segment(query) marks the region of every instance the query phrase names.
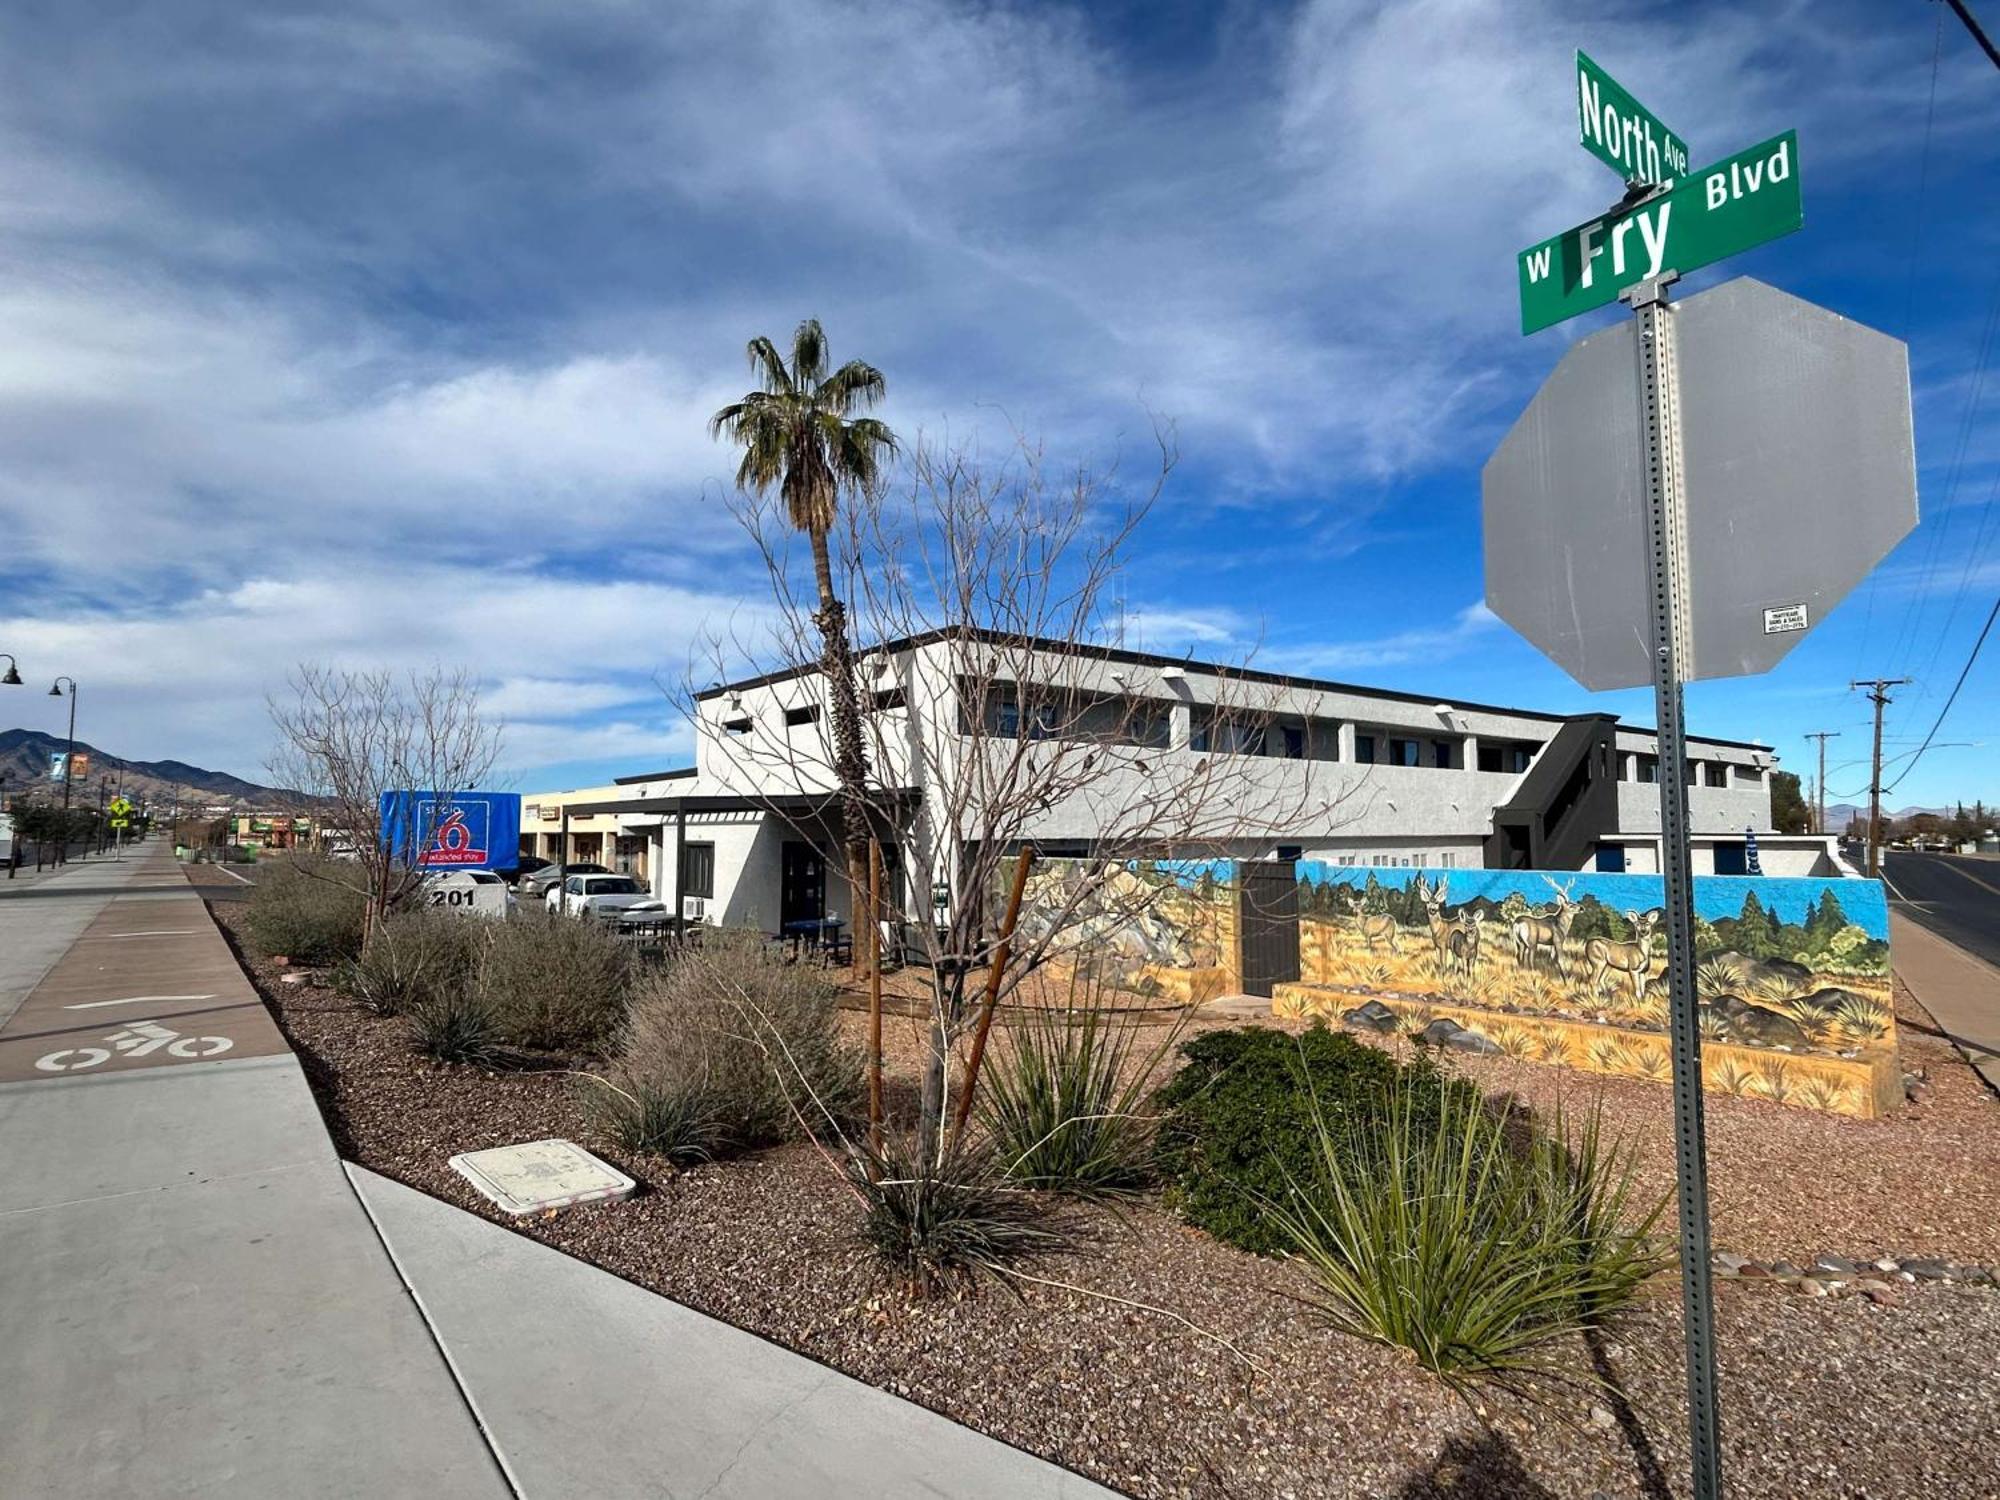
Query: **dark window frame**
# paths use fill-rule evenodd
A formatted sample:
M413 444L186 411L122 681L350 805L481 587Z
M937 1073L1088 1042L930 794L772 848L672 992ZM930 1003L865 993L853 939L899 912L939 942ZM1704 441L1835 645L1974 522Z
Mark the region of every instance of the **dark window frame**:
M715 845L712 841L691 841L683 844L679 874L680 892L682 896L714 899Z

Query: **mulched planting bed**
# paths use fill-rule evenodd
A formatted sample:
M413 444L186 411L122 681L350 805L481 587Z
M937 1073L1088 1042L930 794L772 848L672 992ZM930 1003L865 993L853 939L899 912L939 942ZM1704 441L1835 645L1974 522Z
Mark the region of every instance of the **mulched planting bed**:
M810 1145L681 1172L594 1138L575 1099L576 1079L563 1071L489 1072L430 1064L409 1050L403 1022L374 1018L319 984L280 984L276 968L248 965L299 1053L343 1155L475 1213L499 1216L445 1165L452 1153L558 1134L581 1141L642 1181L636 1198L506 1224L522 1233L1136 1496L1652 1496L1682 1489L1686 1467L1677 1285L1670 1281L1614 1327L1595 1354L1615 1388L1559 1391L1534 1408L1503 1397L1471 1410L1394 1351L1330 1333L1294 1299L1306 1286L1295 1267L1237 1253L1143 1202L1120 1215L1093 1211L1085 1248L1023 1268L1046 1283L915 1303L862 1258L853 1201ZM1745 1496L1972 1496L2000 1494L2000 1384L1990 1375L2000 1340L2000 1293L1989 1288L1904 1284L1886 1306L1852 1296L1809 1298L1770 1284L1726 1282L1717 1291L1730 1493ZM1922 1251L1962 1260L1993 1259L2000 1110L1959 1089L1946 1058L1906 1031L1906 1056L1929 1068L1931 1099L1893 1121L1840 1121L1753 1101L1712 1101L1718 1245L1756 1255ZM1669 1118L1665 1088L1521 1065L1474 1058L1465 1073L1544 1107L1559 1085L1573 1108L1601 1090L1616 1122L1657 1132ZM918 1054L912 1022L891 1023L890 1069L908 1075ZM1668 1142L1647 1142L1648 1172L1671 1171ZM1574 1366L1587 1373L1594 1355L1578 1341ZM242 911L225 905L216 917L234 930Z

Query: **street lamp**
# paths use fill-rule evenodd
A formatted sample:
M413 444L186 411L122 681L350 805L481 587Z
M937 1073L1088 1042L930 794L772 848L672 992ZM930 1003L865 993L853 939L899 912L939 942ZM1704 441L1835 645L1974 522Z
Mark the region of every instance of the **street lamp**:
M73 774L77 685L73 677L59 675L49 691L50 696L64 697L63 683L67 683L69 704L67 745L64 764L63 789L63 818L60 849L60 857L65 863L70 832L69 815Z
M5 656L9 665L4 675L0 675L0 685L11 686L18 686L23 685L16 660L11 654L0 652L0 656Z

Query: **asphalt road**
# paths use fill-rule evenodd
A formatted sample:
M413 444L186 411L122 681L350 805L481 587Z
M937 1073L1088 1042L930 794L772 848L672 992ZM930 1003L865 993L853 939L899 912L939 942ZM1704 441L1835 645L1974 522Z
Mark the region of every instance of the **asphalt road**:
M2000 859L1894 851L1884 853L1883 869L1892 903L1906 915L1942 937L1990 963L2000 966Z

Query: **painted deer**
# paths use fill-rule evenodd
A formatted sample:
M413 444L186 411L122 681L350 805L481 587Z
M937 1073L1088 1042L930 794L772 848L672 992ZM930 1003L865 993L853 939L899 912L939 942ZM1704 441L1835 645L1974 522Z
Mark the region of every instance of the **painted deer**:
M1552 955L1557 974L1564 979L1568 978L1564 949L1575 915L1575 907L1570 898L1570 885L1559 886L1551 879L1545 878L1555 893L1555 901L1551 907L1517 920L1511 928L1516 961L1521 968L1532 968L1544 948Z
M1629 977L1635 1006L1642 1004L1652 962L1651 938L1662 913L1656 910L1641 915L1628 910L1624 915L1634 929L1634 940L1627 942L1616 942L1603 938L1592 938L1586 946L1586 960L1592 967L1591 985L1593 992L1600 992L1607 973L1614 970Z
M1397 954L1397 925L1393 917L1385 913L1371 913L1365 910L1361 893L1352 886L1344 886L1344 890L1359 932L1368 951L1374 952L1379 941L1386 941L1391 954Z
M1487 917L1486 911L1477 909L1453 922L1448 938L1447 963L1456 967L1465 978L1469 979L1477 965L1482 927Z
M1477 951L1477 935L1473 925L1474 919L1462 912L1456 917L1448 916L1444 910L1448 895L1448 877L1442 875L1435 886L1428 885L1420 874L1414 881L1414 888L1424 907L1437 961L1441 968L1449 964L1454 956L1456 938L1471 929L1473 933L1471 952L1475 959Z

